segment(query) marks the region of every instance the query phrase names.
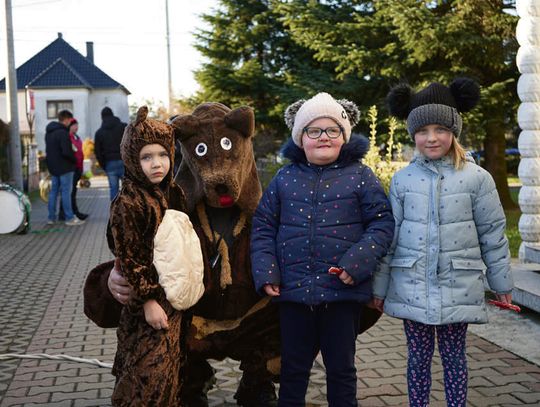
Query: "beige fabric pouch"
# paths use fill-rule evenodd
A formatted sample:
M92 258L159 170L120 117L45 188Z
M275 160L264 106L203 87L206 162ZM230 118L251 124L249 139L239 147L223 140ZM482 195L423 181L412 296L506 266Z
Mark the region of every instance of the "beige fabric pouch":
M154 238L154 258L153 262L159 276L159 283L165 291L167 299L176 310L185 310L196 304L204 292L203 278L204 274L204 267L202 253L199 239L188 217L185 213L175 210L167 210Z

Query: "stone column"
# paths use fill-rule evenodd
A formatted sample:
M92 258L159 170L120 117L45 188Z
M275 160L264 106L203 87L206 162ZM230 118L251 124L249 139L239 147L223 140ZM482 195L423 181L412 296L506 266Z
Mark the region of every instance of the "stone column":
M538 254L540 250L540 0L516 0L516 7L519 18L516 30L516 36L520 47L517 54L517 66L521 74L517 86L518 95L521 102L518 111L518 124L522 130L518 140L518 145L521 156L518 173L522 185L519 195L519 203L522 213L519 222L519 230L522 240L519 252L520 261L533 261L534 257L533 252Z

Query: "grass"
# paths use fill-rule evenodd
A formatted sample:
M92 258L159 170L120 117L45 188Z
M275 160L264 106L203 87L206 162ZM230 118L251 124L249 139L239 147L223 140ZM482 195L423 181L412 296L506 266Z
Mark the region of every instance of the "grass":
M521 237L518 230L518 224L521 214L521 210L505 210L507 225L506 234L509 241L510 251L512 257L518 257L519 247L521 243Z
M518 209L514 210L506 210L505 213L507 222L506 229L506 234L509 241L510 251L512 257L518 257L519 249L521 242L521 237L519 233L518 226L519 219L521 215L521 211ZM514 202L518 203L518 198L519 188L511 188L510 191L511 196Z

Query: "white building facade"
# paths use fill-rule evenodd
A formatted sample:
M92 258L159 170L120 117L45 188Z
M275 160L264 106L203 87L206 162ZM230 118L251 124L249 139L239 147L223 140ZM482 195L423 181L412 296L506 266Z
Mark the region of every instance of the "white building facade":
M57 113L64 109L70 110L79 123L79 134L83 140L89 138L93 140L94 135L101 124L101 109L107 106L111 108L115 115L125 122L129 122L128 90L110 77L93 64L93 45L87 42L87 56L85 57L67 43L60 34L57 39L17 69L19 120L19 127L21 134L33 134L38 151L45 151L45 130L48 123L56 120ZM7 98L4 79L0 83L0 119L7 122ZM28 112L34 118L31 132L27 117Z

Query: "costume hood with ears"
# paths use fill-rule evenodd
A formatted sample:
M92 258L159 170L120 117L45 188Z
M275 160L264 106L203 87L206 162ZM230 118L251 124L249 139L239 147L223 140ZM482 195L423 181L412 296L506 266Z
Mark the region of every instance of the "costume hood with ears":
M236 205L247 215L251 215L255 210L262 193L254 158L252 139L254 135L254 114L252 109L244 106L232 110L223 104L211 102L201 104L189 115L176 116L171 121L176 138L180 140L182 160L176 179L177 184L181 186L185 193L189 212L193 210L199 202L206 200L207 204L213 207L220 208Z
M448 128L454 133L455 137L459 138L462 130L462 119L459 113L469 111L478 103L480 96L480 89L477 83L469 78L456 78L448 87L436 82L430 84L425 88L417 93L407 84L400 84L393 88L387 96L386 100L389 108L390 114L400 119L406 119L408 133L413 139L416 132L421 128L430 124L439 124Z
M164 122L148 118L148 109L145 105L138 109L135 120L127 126L124 132L120 147L121 155L125 168L125 177L135 183L148 188L156 187L147 177L144 173L141 166L139 155L142 148L147 145L152 144L159 144L164 147L168 154L170 159L170 169L160 185L170 185L172 181L172 169L174 165L174 135L172 126Z

